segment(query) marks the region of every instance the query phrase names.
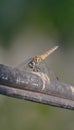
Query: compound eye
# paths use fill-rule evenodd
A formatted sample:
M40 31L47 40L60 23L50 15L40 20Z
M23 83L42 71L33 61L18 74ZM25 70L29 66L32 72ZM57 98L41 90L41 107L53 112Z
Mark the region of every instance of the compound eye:
M35 62L33 61L32 61L28 64L30 68L33 68L35 66Z
M33 60L32 64L34 67L36 65L34 61Z

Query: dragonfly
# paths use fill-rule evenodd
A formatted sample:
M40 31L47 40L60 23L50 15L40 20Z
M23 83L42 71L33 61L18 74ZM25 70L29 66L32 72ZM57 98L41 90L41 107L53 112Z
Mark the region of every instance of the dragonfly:
M54 46L54 47L44 53L43 54L32 57L26 60L23 61L25 62L23 62L16 67L21 68L28 71L39 72L41 72L47 74L48 72L47 66L44 61L44 60L56 50L57 50L59 46Z

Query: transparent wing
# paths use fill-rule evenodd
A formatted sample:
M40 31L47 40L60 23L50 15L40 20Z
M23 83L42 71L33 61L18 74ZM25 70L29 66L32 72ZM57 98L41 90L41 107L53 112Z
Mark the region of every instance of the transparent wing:
M53 71L49 68L44 60L42 61L37 64L38 72L40 72L44 73L48 75L48 78L49 76L51 80L56 80L57 79Z
M36 64L36 67L35 72L41 72L47 75L48 75L48 77L52 80L56 80L56 77L53 71L49 68L44 60ZM32 61L33 58L30 58L25 60L17 66L15 67L21 70L25 70L30 72L31 71L32 73L33 69L28 66L28 64L31 60Z
M31 58L25 60L24 61L16 66L16 68L20 69L25 70L28 68L28 63L33 59Z

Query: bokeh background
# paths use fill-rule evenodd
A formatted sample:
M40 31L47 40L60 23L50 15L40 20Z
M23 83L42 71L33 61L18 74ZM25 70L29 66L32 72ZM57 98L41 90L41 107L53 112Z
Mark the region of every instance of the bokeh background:
M24 60L32 56L36 55L41 54L48 50L55 45L59 45L59 49L49 57L45 60L49 68L50 65L50 67L59 78L60 81L74 85L74 1L72 0L36 0L38 1L32 0L0 0L0 63L15 67L16 66ZM72 111L54 107L42 105L26 101L10 98L0 95L0 129L3 130L46 130L44 129L50 130L48 129L55 130L67 130L74 130L74 112Z

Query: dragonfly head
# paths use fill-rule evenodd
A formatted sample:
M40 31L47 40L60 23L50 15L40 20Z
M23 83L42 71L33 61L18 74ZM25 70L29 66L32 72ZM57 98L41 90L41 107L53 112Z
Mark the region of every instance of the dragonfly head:
M41 61L40 57L36 56L32 58L32 59L28 64L29 67L33 69L37 68L36 67L36 64Z
M28 65L30 68L34 68L36 65L36 61L34 57L28 64Z

